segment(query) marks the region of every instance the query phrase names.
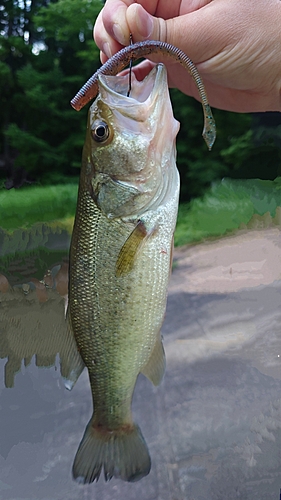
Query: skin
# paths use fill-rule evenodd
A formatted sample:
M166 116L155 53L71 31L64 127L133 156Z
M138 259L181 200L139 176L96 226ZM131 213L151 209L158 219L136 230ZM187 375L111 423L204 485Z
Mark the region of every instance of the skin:
M281 111L281 79L280 64L281 42L281 0L175 0L171 1L163 0L108 0L97 19L94 29L94 38L101 51L102 64L113 54L129 43L129 35L131 31L134 42L148 39L165 41L178 47L186 53L196 65L198 70L204 81L210 104L215 107L231 111L242 112ZM191 96L198 98L197 90L190 77L183 68L173 62L153 56L136 67L134 71L140 81L150 70L155 62L165 62L168 72L169 86L174 87Z

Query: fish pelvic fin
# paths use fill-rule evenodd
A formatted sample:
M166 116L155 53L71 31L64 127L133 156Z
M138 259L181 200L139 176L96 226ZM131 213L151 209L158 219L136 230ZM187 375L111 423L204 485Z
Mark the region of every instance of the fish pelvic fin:
M64 380L64 384L67 390L71 390L75 384L79 377L85 367L85 365L79 352L76 344L71 324L70 316L67 310L66 323L66 329L64 343L65 341L65 346L64 350L60 354L60 358L61 374Z
M103 469L105 481L109 481L112 477L119 478L125 481L132 482L138 481L150 473L151 463L148 449L139 427L135 424L127 425L113 431L93 425L94 419L92 418L87 426L75 457L72 470L73 477L79 484L86 484L98 480Z
M165 358L165 354L162 342L160 335L159 335L153 348L151 354L147 363L141 370L142 373L156 386L160 384L163 378L165 370L166 364Z

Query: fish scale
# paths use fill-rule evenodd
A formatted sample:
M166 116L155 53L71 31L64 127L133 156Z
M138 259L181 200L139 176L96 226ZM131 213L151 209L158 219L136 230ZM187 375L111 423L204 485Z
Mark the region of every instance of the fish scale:
M115 351L114 334L118 334L117 342L122 342L122 337L127 336L127 343L134 343L134 353L136 357L139 351L138 364L135 369L138 373L145 360L145 355L141 352L151 349L155 342L155 328L159 330L162 323L162 309L166 302L166 289L163 289L163 275L169 273L169 255L161 253L162 240L157 248L153 240L143 251L131 275L119 278L115 278L115 265L120 249L132 231L134 226L112 222L103 216L90 198L88 205L81 210L81 220L78 215L77 222L79 229L79 245L72 244L71 259L71 288L76 297L81 297L71 305L71 317L78 320L72 322L80 352L85 362L96 354L96 343L102 345L105 352L111 353ZM111 360L111 364L114 369L121 363L117 352ZM84 253L82 259L79 257L85 245L88 249L88 259ZM88 337L95 343L89 346L87 342ZM89 240L89 234L96 234L93 238ZM78 285L74 284L76 274ZM121 354L125 356L124 351L125 345ZM93 372L97 370L97 362ZM77 249L74 255L74 247ZM166 265L166 273L163 270Z

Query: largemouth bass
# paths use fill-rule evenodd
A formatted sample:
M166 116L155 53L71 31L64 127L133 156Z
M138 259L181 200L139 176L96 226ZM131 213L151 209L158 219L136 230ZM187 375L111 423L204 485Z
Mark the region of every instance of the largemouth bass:
M208 100L203 82L196 67L187 55L177 47L165 42L153 40L145 40L125 47L115 54L101 67L94 73L77 93L71 101L72 107L78 111L84 107L88 102L96 96L99 90L99 76L103 74L110 75L116 75L130 63L140 58L155 54L163 58L163 56L172 58L178 63L182 65L189 73L196 85L201 102L204 115L204 126L202 135L210 151L216 139L216 126Z
M131 402L137 377L141 371L156 385L160 384L165 368L165 360L160 331L165 312L168 283L172 258L173 236L177 216L179 189L179 175L176 166L175 138L179 128L178 122L174 119L169 96L165 66L158 64L142 83L133 78L131 94L127 97L128 77L99 75L99 94L89 111L86 140L84 146L77 209L71 245L70 265L69 309L72 328L81 355L89 373L94 411L78 449L73 466L73 476L78 482L89 483L98 479L103 468L106 481L114 476L127 481L137 481L149 473L150 467L149 453L140 429L132 419Z

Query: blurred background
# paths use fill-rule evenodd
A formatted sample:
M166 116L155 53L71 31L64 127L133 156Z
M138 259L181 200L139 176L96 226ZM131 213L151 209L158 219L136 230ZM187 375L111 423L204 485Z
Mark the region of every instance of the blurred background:
M79 88L100 65L99 52L92 38L92 30L96 17L104 3L99 0L4 0L0 8L0 184L0 228L13 231L17 227L30 227L33 223L59 220L70 231L75 211L78 179L86 127L87 108L78 113L71 108L69 102ZM280 184L278 178L281 174L281 113L254 114L237 114L214 109L217 126L217 139L212 151L208 152L201 136L203 121L201 104L173 89L171 93L175 117L182 123L177 142L178 166L181 177L181 204L175 245L196 241L209 236L218 235L248 223L255 214L261 216L268 212L272 218L279 203ZM260 179L251 182L243 179Z

